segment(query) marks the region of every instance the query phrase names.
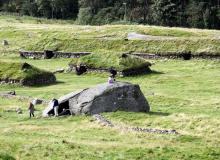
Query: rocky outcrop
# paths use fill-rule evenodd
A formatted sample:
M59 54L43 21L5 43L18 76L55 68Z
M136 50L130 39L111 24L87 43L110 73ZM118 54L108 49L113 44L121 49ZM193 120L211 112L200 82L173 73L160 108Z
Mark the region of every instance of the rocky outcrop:
M59 101L59 113L63 108L68 109L69 109L71 114L74 115L84 114L91 115L100 113L105 112L113 112L119 110L127 111L132 112L149 112L150 108L150 107L146 99L140 89L139 85L135 85L130 83L120 82L116 82L112 84L110 84L106 83L98 85L96 87L83 90L84 91L69 94L60 98ZM50 106L43 111L43 116L47 116L53 112L51 106Z

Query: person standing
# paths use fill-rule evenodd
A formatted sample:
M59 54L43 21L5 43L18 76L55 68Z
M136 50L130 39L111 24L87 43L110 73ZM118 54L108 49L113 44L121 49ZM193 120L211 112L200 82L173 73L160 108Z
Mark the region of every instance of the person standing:
M34 118L34 112L35 110L34 105L31 101L28 108L29 112L30 118L33 116Z
M58 116L59 103L57 99L54 98L53 101L53 106L54 112L54 116Z

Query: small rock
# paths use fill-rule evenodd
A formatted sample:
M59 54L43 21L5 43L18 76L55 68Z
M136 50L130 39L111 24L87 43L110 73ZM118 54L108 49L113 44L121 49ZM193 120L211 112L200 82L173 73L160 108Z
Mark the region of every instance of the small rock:
M61 69L58 69L52 73L55 73L53 74L58 73L63 73L65 71L62 67Z
M16 92L14 91L9 91L11 92L7 92L7 94L14 95L16 95Z
M21 108L17 108L16 111L17 114L22 114L22 109Z
M7 40L3 40L2 45L5 46L9 45L8 41Z
M43 103L43 100L36 98L33 100L33 104L35 105L39 105Z

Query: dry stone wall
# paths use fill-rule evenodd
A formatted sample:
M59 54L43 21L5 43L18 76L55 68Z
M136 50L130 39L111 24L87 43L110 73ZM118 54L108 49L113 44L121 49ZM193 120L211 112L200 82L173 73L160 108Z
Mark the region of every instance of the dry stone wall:
M170 59L180 59L189 60L193 58L196 59L220 59L220 53L216 53L212 54L208 53L203 53L193 54L190 52L172 53L174 52L160 53L155 54L149 53L139 53L133 52L135 53L127 53L130 54L134 55L140 57L141 57L145 59L161 59L165 58Z
M24 79L20 80L12 79L0 79L0 85L7 84L14 84L26 86L42 85L52 84L56 82L56 77L52 74L50 75L45 76L43 75L44 76L38 75L40 76L35 78L29 79Z
M20 52L20 56L21 58L34 59L43 59L60 58L79 58L79 57L91 54L90 52L63 52L47 51L40 51L42 52L34 51L20 51L19 54Z

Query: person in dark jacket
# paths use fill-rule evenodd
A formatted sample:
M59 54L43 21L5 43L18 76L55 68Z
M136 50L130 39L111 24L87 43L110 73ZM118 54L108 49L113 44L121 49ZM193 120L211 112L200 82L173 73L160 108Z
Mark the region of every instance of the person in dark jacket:
M110 68L109 71L112 77L115 78L117 74L117 71L112 68Z
M57 99L54 98L52 102L53 102L54 116L58 116L59 103Z
M35 112L34 104L31 102L30 101L28 109L29 111L30 119L33 115L34 118L34 110Z

